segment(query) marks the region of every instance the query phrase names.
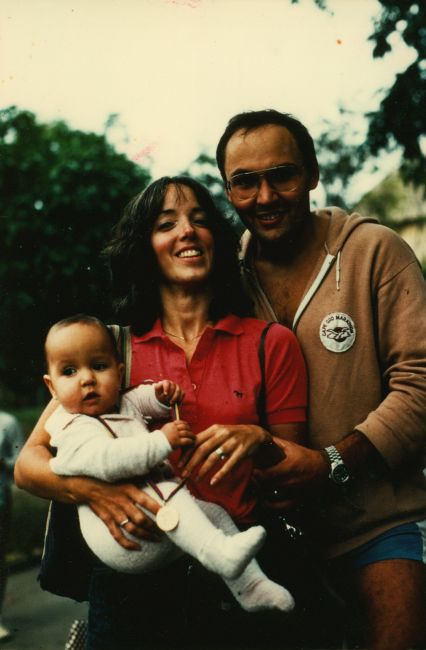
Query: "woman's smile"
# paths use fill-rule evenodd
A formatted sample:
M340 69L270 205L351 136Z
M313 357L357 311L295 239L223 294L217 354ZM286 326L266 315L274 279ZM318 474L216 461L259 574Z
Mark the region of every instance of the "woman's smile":
M184 249L178 252L176 255L181 258L192 258L199 257L202 255L202 251L200 249L196 248L191 248L189 249Z

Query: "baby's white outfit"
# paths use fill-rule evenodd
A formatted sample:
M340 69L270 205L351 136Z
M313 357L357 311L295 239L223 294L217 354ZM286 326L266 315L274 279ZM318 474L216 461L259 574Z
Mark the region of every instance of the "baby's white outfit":
M284 588L270 581L263 573L253 557L262 544L266 533L262 527L255 526L241 533L226 511L221 506L196 499L183 487L171 497L170 504L179 512L179 522L175 529L167 532L158 543L132 537L123 527L124 534L140 545L140 551L129 551L116 542L105 525L87 505L78 505L78 512L82 533L89 547L105 564L118 571L128 573L149 572L175 559L184 551L195 557L207 568L220 574L243 608L252 611L268 608L287 610L293 608L293 599ZM51 437L51 444L58 452L50 461L51 468L56 474L74 476L80 475L89 476L109 482L131 478L142 490L161 503L161 498L146 485L143 476L162 465L172 450L167 438L161 430L149 431L145 418L166 419L170 417L170 408L162 404L156 399L154 387L150 385L141 385L122 395L119 413L107 413L98 418L80 414L70 414L60 405L48 419L46 429ZM155 482L165 500L176 489L178 482L175 478ZM144 511L149 516L154 518L150 512ZM108 429L114 432L115 438Z

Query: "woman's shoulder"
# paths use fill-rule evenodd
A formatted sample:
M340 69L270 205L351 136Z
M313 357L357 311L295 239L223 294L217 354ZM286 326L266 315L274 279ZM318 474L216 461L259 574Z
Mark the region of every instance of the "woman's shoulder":
M291 329L277 322L269 322L261 319L250 317L240 318L242 328L245 335L252 336L258 340L266 328L267 329L266 338L270 341L290 341L296 338Z
M303 357L299 343L293 331L289 328L277 322L269 322L255 318L241 318L241 325L243 333L241 340L241 348L250 355L253 354L259 356L262 345L262 333L265 332L263 344L266 365L271 370L270 362L272 367L276 369L283 368L295 363L299 367L303 366Z
M291 333L291 330L287 327L275 321L266 321L266 320L253 317L241 317L239 319L245 331L253 330L256 331L263 331L268 325L271 331Z

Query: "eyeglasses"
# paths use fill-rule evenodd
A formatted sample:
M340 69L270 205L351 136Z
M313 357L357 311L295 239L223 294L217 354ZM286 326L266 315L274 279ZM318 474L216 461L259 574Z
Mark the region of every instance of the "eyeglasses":
M269 186L278 193L295 191L300 187L303 171L303 167L293 164L285 164L258 171L254 171L237 174L227 181L226 186L236 199L241 200L246 200L254 197L258 193L260 186L261 178L265 178Z

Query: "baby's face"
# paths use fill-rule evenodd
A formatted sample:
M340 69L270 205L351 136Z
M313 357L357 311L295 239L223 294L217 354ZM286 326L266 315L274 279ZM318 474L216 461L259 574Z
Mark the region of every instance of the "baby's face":
M93 416L111 412L117 404L119 394L123 365L118 362L113 353L111 342L105 332L95 324L77 323L55 329L49 333L46 345L49 374L43 377L50 391L69 413L81 413Z

